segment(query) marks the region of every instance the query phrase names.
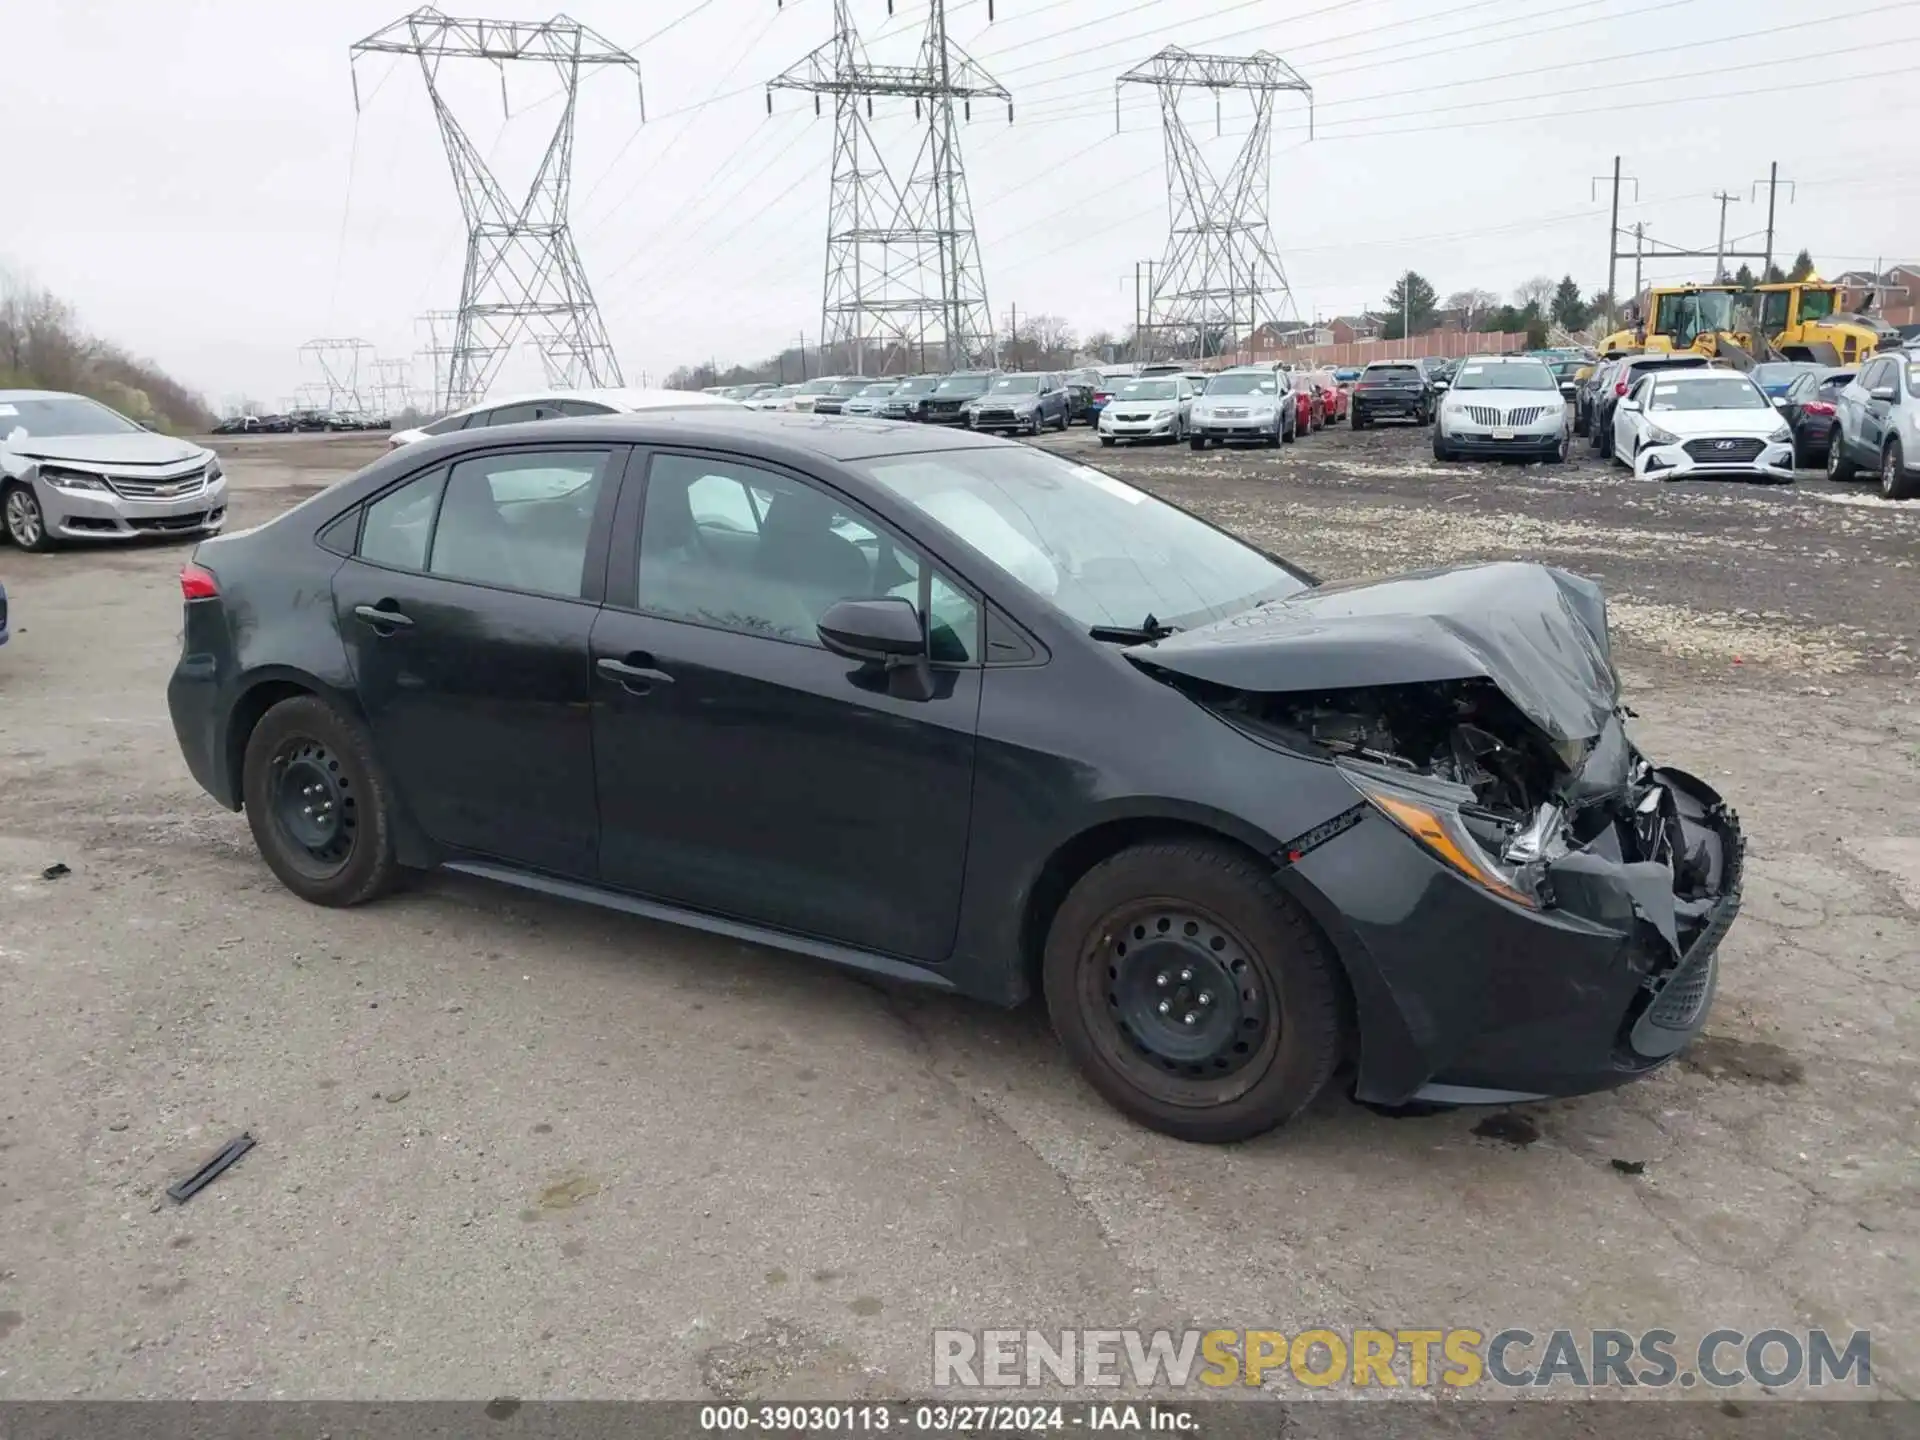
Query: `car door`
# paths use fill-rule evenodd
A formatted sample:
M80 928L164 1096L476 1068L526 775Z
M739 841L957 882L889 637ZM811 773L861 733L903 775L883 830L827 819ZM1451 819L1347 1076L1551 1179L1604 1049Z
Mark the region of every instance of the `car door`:
M624 447L568 446L472 452L394 485L364 506L355 547L332 582L336 619L376 748L411 816L430 837L448 847L572 877L591 878L597 862L598 828L593 769L590 642Z
M1890 430L1898 384L1897 362L1888 357L1876 357L1861 371L1858 448L1863 463L1877 463L1881 449Z
M1633 405L1621 404L1616 406L1613 424L1616 454L1630 461L1637 448L1645 424L1644 409L1653 388L1653 376L1647 375L1637 379L1623 399L1632 401Z
M980 606L964 588L925 565L914 547L813 478L725 455L661 450L623 488L608 574L608 597L591 640L596 676L593 715L602 823L600 863L603 882L673 904L921 963L939 963L952 948L967 844L981 678ZM822 648L814 626L835 600L891 594L907 596L932 620L936 664L929 698L898 696L885 673Z

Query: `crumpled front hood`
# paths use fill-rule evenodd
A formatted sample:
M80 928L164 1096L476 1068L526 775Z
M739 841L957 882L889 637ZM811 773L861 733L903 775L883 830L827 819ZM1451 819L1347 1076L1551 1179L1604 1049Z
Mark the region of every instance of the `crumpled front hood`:
M28 436L13 443L8 447L23 458L103 466L162 466L182 464L210 456L210 452L188 441L142 430L136 433L68 437L52 436ZM5 443L4 432L0 432L0 443Z
M1588 742L1603 734L1618 705L1618 681L1610 660L1604 597L1595 583L1570 573L1538 564L1504 562L1319 587L1123 653L1139 666L1245 691L1282 694L1478 678L1488 679L1554 740Z

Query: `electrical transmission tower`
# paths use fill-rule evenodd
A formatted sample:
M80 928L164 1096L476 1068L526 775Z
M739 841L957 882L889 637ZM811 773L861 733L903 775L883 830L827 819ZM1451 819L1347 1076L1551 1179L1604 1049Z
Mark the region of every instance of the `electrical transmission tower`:
M878 347L880 368L922 363L930 345L951 371L996 356L994 330L961 155L956 101L969 119L972 98L997 98L1012 107L1009 92L951 40L946 25L946 0L932 0L925 36L913 66L868 63L853 25L848 0L835 0L833 38L768 84L769 114L775 88L813 93L817 114L823 94L835 97L835 127L821 328L823 355L841 347L857 373L865 374L869 347ZM927 125L905 184L897 184L868 129L874 97L909 98Z
M1285 61L1265 51L1246 57L1196 54L1171 46L1117 78L1116 127L1119 84L1150 84L1159 92L1165 141L1170 222L1167 245L1150 306L1156 345L1167 343L1201 357L1222 353L1245 326L1247 336L1292 308L1292 297L1270 232L1269 215L1272 119L1276 94L1293 91L1307 96L1311 137L1312 87ZM1255 120L1226 174L1216 179L1180 112L1182 93L1196 87L1214 92L1217 130L1221 96L1226 90L1251 92Z
M425 407L430 410L444 409L449 392L450 362L454 352L452 341L459 317L457 311L429 311L415 319L416 332L425 332L426 346L414 352L415 358L428 360L432 388Z
M621 67L640 75L637 58L563 15L543 23L452 18L424 7L351 46L350 57L384 53L418 58L448 157L468 234L464 276L445 378L436 402L452 410L484 397L509 349L525 334L533 338L543 354L558 357L572 386L617 386L624 382L574 243L568 219L575 115L581 67ZM564 103L547 149L524 198L515 204L458 122L438 83L439 66L448 59L545 62L561 76ZM360 102L356 72L354 82L356 111Z
M369 394L378 384L372 345L363 339L312 339L299 347L303 360L312 360L320 370L325 397L324 408L335 413L360 414L369 409Z

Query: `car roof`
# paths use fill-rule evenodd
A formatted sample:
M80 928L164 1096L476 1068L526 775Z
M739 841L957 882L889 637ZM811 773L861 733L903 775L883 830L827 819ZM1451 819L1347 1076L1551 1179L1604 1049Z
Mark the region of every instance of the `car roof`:
M8 389L0 391L0 401L59 399L86 399L91 398L74 392L33 389Z
M524 434L561 442L611 442L638 445L715 445L772 458L848 461L888 455L1004 447L1018 443L972 432L861 417L825 416L802 412L757 411L741 406L734 408L708 407L558 419L453 433L435 442L459 449L461 439L490 443Z
M466 415L513 405L568 400L583 400L615 405L628 410L641 410L666 406L705 406L730 407L739 403L716 393L633 387L605 387L586 389L550 389L488 398L448 414Z

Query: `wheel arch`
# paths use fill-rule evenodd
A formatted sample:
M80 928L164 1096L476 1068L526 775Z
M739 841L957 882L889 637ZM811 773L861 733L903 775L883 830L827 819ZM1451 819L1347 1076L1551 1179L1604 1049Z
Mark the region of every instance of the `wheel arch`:
M240 682L227 714L226 729L220 755L223 777L230 787L229 793L237 797L243 793L244 758L251 734L265 714L283 700L305 696L319 697L364 726L365 718L355 700L307 672L292 667L275 665L249 672Z
M1106 816L1058 844L1044 861L1024 900L1019 925L1019 976L1024 995L1042 994L1041 978L1047 934L1062 903L1075 884L1101 862L1138 844L1184 840L1215 844L1235 851L1259 865L1273 869L1274 842L1226 816L1156 812ZM1343 1041L1350 1054L1355 1052L1356 995L1344 944L1327 926L1325 906L1306 903L1300 908L1335 960L1342 1012ZM1298 887L1283 880L1282 888L1298 899Z

